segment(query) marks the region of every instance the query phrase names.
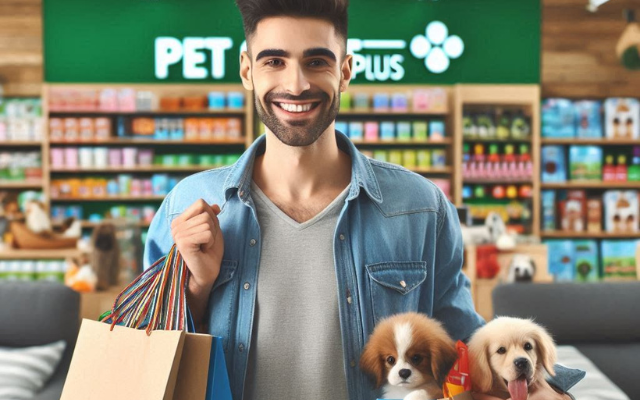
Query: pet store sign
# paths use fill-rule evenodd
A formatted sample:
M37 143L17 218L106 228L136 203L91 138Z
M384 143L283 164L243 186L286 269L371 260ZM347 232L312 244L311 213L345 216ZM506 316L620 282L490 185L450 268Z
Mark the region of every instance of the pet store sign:
M464 42L458 35L450 35L447 27L442 21L433 21L427 25L424 33L417 34L408 42L404 40L372 40L351 38L347 42L347 53L353 55L353 78L363 77L369 82L401 81L405 75L404 61L406 57L411 56L423 61L426 73L441 74L447 71L452 60L459 58L464 53ZM182 77L189 80L224 79L226 75L225 58L233 47L233 39L229 37L186 37L182 39L166 36L155 38L155 77L161 81L169 78L170 68L182 64ZM247 47L244 41L239 49L238 54Z

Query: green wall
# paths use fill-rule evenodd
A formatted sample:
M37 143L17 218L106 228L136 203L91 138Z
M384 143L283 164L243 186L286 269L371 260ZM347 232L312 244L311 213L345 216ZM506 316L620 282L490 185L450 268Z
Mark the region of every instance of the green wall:
M144 83L167 82L239 82L238 71L239 46L244 39L240 16L232 0L43 0L45 82L101 82ZM540 35L541 13L540 0L351 0L349 38L406 40L407 48L403 50L364 50L361 54L403 54L404 78L397 82L389 81L380 83L432 84L473 83L540 83ZM154 40L160 36L169 36L177 38L225 36L233 39L233 47L225 53L225 76L221 79L188 80L182 77L182 63L170 66L168 79L156 79L154 63ZM450 35L459 35L464 42L465 50L459 58L451 60L449 69L439 75L426 70L423 60L414 57L409 51L409 44L414 35L423 34L427 23L438 19L448 26ZM363 73L356 78L355 83L368 83ZM202 65L211 65L210 52L206 51L207 59Z

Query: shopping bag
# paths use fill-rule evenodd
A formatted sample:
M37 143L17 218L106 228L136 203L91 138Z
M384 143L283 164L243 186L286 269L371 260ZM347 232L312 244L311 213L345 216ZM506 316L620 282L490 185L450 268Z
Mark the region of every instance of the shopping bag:
M231 400L231 392L220 338L204 334L196 334L192 318L186 303L185 293L189 276L187 267L174 245L167 256L159 260L137 278L118 295L111 310L99 318L105 322L83 321L61 400L141 399L146 400Z

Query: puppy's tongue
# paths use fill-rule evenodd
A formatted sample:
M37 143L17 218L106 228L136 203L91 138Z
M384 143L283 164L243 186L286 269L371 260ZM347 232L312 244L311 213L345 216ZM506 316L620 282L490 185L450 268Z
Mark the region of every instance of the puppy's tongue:
M528 388L526 378L523 376L515 380L508 382L508 389L512 400L527 400L528 394Z

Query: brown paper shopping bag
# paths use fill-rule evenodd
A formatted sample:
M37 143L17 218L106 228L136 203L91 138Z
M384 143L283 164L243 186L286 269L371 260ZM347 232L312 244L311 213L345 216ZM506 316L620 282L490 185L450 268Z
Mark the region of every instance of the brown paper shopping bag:
M83 319L70 367L60 400L110 400L117 399L156 400L172 400L186 334L182 331L154 331L148 336L146 331L117 326L111 332L109 324Z

